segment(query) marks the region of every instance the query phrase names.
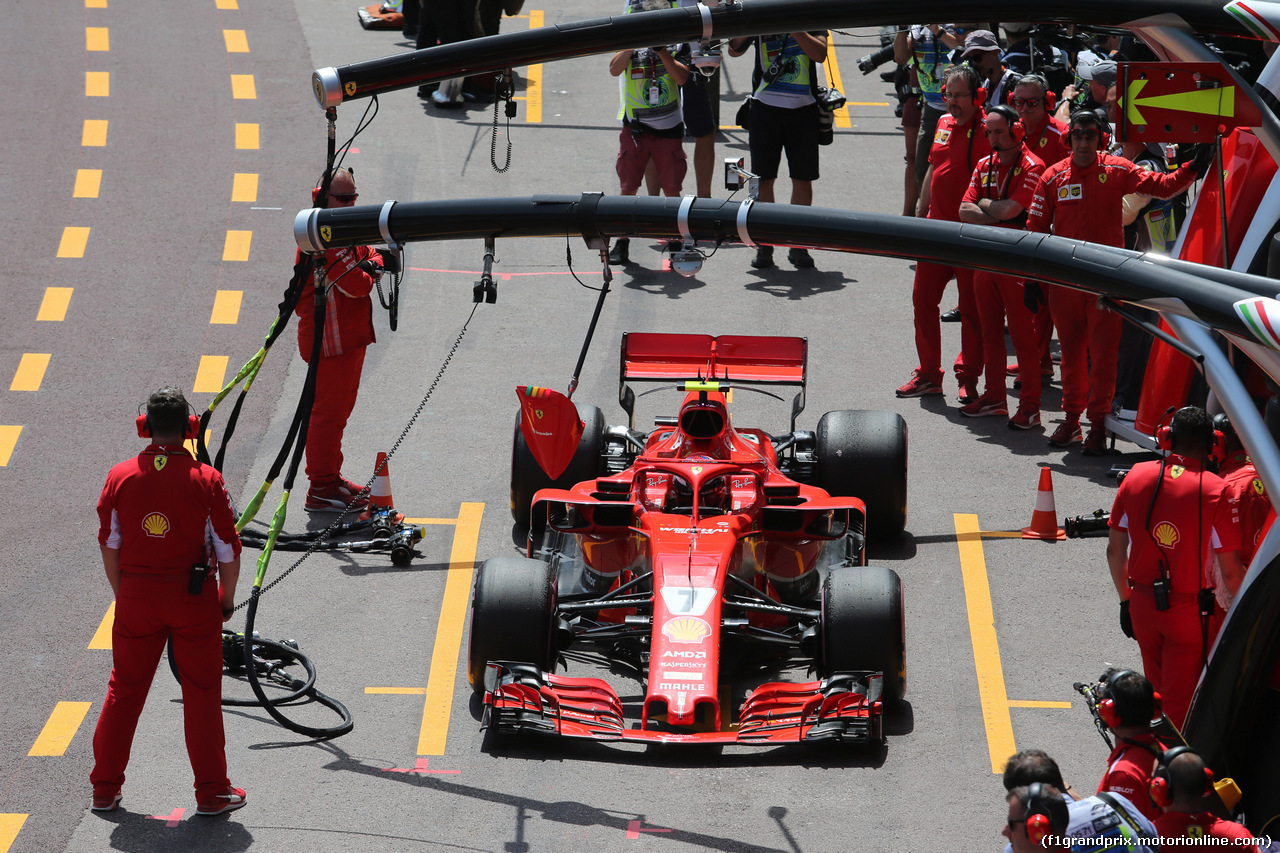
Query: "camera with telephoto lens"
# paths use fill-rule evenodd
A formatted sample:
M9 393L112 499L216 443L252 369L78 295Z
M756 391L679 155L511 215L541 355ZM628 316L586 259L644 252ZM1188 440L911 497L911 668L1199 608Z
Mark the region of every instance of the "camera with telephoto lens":
M1109 512L1099 509L1090 514L1064 518L1064 527L1067 538L1085 538L1109 535Z
M877 51L865 55L858 59L857 64L859 69L863 75L869 74L876 69L893 58L894 50L891 44Z

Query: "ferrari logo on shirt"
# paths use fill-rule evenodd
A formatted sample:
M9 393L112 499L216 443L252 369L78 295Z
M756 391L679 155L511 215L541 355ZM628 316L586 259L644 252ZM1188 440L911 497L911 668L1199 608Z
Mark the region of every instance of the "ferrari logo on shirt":
M1101 172L1097 175L1100 183L1105 183L1107 179L1105 172Z
M939 128L936 132L934 140L934 144L939 144L944 145L948 143L951 134L951 130L946 128Z
M1153 536L1157 543L1163 548L1170 550L1175 547L1180 538L1180 534L1175 526L1169 522L1165 521L1158 524L1153 532Z
M1083 188L1082 184L1070 184L1059 187L1058 192L1058 201L1076 200L1083 197Z
M154 467L157 472L162 471L167 463L167 456L160 455L153 458L153 463Z
M1180 465L1175 465L1170 467L1170 475L1172 479L1178 479L1185 471L1185 467Z
M1047 138L1042 137L1038 142L1038 147L1042 148L1046 146L1047 142Z
M147 515L142 521L142 526L148 537L161 538L165 537L170 527L170 523L166 516L158 512L154 512Z
M1205 832L1204 828L1198 825L1187 826L1187 837L1196 838L1202 838L1205 836Z
M544 414L543 410L539 409L535 409L534 412L536 418L541 419L543 418Z
M1256 494L1260 496L1265 493L1265 487L1261 480L1255 478L1251 483L1251 487Z

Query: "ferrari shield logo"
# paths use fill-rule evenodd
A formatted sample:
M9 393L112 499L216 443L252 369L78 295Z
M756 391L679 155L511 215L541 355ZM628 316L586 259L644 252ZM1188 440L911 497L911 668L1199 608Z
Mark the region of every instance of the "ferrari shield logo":
M1046 146L1047 142L1047 138L1043 137L1038 141L1038 147L1042 148Z
M323 241L327 242L331 240L332 236L332 229L328 226L321 226L320 233Z
M344 90L348 97L354 96L357 90L357 83L354 81L349 81L344 86Z
M1185 471L1185 466L1175 465L1170 467L1170 475L1172 479L1178 479Z
M167 456L160 455L153 458L153 464L156 471L158 472L163 470L167 463Z
M541 419L543 418L544 413L542 409L535 409L534 412L536 418Z
M1260 496L1265 493L1265 488L1261 480L1255 478L1251 483L1251 487L1256 494Z
M697 476L703 470L702 466L695 466L691 468L693 475Z
M1107 179L1106 173L1099 173L1098 178L1100 183L1105 183Z

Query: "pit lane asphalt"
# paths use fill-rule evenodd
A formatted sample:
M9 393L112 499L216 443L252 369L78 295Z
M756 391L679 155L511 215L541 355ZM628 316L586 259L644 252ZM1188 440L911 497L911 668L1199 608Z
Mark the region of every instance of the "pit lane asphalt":
M600 405L615 424L618 336L630 330L806 335L810 346L809 398L801 429L832 408L881 408L903 413L911 432L909 534L898 544L872 543L871 558L900 572L906 589L909 707L890 721L887 748L651 749L541 739L486 752L459 651L443 754L418 753L425 706L421 693L365 693L365 687L426 689L457 528L432 524L413 566L397 570L385 556L316 556L263 598L258 627L268 637L296 637L320 667L320 687L353 708L356 732L330 744L311 744L254 710L226 713L231 779L249 790L250 806L225 818L195 820L176 686L162 667L136 739L121 811L105 817L87 812L91 738L110 667L110 652L87 648L110 601L95 545L94 503L108 467L141 447L130 426L138 401L165 381L190 389L203 355L229 356L228 377L259 347L291 269L291 220L324 162L324 120L310 93L309 71L407 49L399 34L361 32L349 2L183 4L17 5L0 37L11 95L0 107L11 138L0 157L9 258L0 274L0 366L14 372L24 352L52 354L39 391L0 390L0 423L24 427L9 463L0 469L1 669L0 814L25 814L10 851L613 850L837 851L1001 841L1004 805L992 768L956 534L956 514L976 514L982 530L1016 530L1030 521L1040 463L1052 467L1059 516L1110 506L1110 463L1046 447L1042 432L1009 433L1000 419L964 420L948 399L897 400L891 392L914 368L908 263L817 252L817 270L751 270L749 249L723 248L693 280L660 271L657 248L633 242L633 265L618 273L575 399ZM595 297L571 280L560 241L500 241L497 305L479 307L450 369L390 468L397 505L413 517L457 519L463 504L484 503L475 559L514 552L506 483L515 384L566 385ZM542 123L513 122L513 169L501 176L488 167L491 106L443 113L406 92L389 94L352 155L363 202L616 190L616 85L600 57L543 65ZM1105 661L1137 666L1137 647L1120 636L1100 540L1047 544L997 538L982 541L1004 682L1010 700L1072 702L1071 682L1098 675ZM443 243L412 246L398 332L391 333L381 312L356 415L346 434L347 476L363 481L406 423L466 319L482 246ZM823 153L817 204L896 213L900 205L902 136L888 106L851 106L853 121ZM251 393L225 469L240 506L261 482L287 425L303 376L289 329ZM1046 748L1079 790L1097 784L1106 754L1078 700L1070 710L1017 707L1007 711L1017 746ZM854 103L892 101L879 77L858 75L855 59L878 46L872 32L834 37L845 92ZM27 755L58 701L93 703L63 756ZM738 422L785 430L785 405L743 394L733 407ZM209 312L217 289L245 292L238 324L209 325ZM75 288L65 321L36 321L46 286ZM612 13L612 8L576 0L545 12L549 24ZM55 258L66 226L91 227L84 259ZM70 198L76 169L103 169L99 199ZM248 262L221 260L227 230L254 232ZM233 173L261 175L256 203L229 203ZM574 237L573 266L588 284L599 284L598 263ZM110 121L106 147L80 146L84 119ZM234 124L260 124L259 150L235 149ZM85 71L110 71L110 95L85 97ZM749 59L727 60L725 90L745 88ZM257 99L232 99L230 74L254 74ZM110 51L85 52L84 27L108 27ZM339 108L339 136L350 136L365 102ZM746 154L743 132L722 135L717 157ZM222 29L244 29L250 52L227 53ZM668 414L676 402L658 394L642 403L640 415ZM300 485L291 504L288 530L306 527ZM240 597L246 596L257 552L247 552ZM944 325L944 351L957 350L958 328ZM282 552L272 561L269 580L293 562ZM529 25L528 17L504 20L504 32ZM1049 428L1057 393L1045 393ZM313 725L330 718L298 710Z

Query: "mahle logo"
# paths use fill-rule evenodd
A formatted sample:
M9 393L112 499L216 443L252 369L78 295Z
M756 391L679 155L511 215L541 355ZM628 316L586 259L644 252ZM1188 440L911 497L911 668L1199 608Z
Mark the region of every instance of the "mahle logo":
M1154 538L1160 546L1166 549L1173 549L1181 537L1175 526L1166 521L1157 525L1153 533Z
M163 538L167 533L170 527L170 523L166 516L158 512L153 512L146 516L142 522L142 526L147 535L151 537Z

